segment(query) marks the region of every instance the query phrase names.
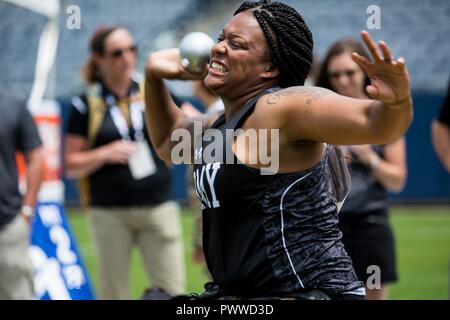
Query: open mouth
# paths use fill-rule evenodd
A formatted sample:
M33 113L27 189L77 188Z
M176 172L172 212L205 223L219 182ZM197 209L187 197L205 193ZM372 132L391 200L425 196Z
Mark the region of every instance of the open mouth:
M228 72L228 70L225 65L217 61L212 61L210 64L210 71L212 68L212 70L222 74L224 74Z

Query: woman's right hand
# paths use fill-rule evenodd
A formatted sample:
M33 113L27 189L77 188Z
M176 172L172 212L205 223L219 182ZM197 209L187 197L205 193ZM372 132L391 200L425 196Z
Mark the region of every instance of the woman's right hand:
M194 74L189 72L182 66L181 61L182 60L180 54L179 49L175 48L171 49L165 49L153 52L150 56L146 64L145 71L147 79L148 78L178 79L181 80L196 80L203 79L204 74Z
M129 159L135 151L136 147L132 142L125 140L117 140L102 147L102 151L104 163L111 164L127 164Z

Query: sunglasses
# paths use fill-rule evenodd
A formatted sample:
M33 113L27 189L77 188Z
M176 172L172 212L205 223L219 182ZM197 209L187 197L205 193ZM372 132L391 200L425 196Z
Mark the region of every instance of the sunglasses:
M353 76L356 72L356 70L354 70L348 69L350 70L346 70L339 72L333 72L329 73L329 77L332 79L338 79L342 76L345 75L347 77L353 77Z
M131 53L136 54L137 52L137 47L134 45L128 48L118 49L114 50L109 53L109 56L115 58L119 58L125 55L126 52L133 52Z

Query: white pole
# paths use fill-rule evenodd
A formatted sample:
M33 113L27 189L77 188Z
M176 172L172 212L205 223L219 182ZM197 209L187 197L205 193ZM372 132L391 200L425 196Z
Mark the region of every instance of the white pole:
M43 100L49 79L54 63L56 56L59 34L59 22L57 18L51 18L47 23L41 35L39 45L35 70L35 75L32 89L29 100L33 102L39 102Z
M38 105L43 100L49 79L54 63L56 55L59 36L59 26L60 0L48 0L44 1L34 0L3 0L25 8L29 10L45 16L49 19L41 35L37 55L34 80L29 100L31 101L30 105Z

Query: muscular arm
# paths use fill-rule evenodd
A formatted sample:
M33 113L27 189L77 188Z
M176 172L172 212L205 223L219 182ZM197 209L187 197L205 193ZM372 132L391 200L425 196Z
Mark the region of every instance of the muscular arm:
M266 96L265 104L273 107L275 116L271 121L277 121L282 134L290 141L309 140L343 145L354 144L383 144L397 139L403 135L412 120L412 104L410 99L391 104L387 104L376 100L364 99L353 99L336 94L329 90L317 87L291 87Z
M43 177L44 169L44 149L42 146L33 149L25 153L25 159L27 166L26 180L27 186L27 190L23 200L23 205L26 205L34 207Z
M171 97L167 88L164 82L164 72L166 69L171 70L175 73L181 71L181 66L175 61L176 52L172 51L160 51L152 54L146 66L145 79L145 104L146 108L145 115L148 130L151 141L159 157L165 161L170 163L170 150L171 152L170 139L171 133L177 125L185 122L187 118L183 111L178 108ZM169 53L169 57L174 59L166 59L165 54Z
M267 105L273 101L279 104L278 111L273 112L279 115L273 118L279 122L280 133L288 140L309 140L339 144L385 144L401 137L405 132L411 122L413 114L409 75L403 57L395 60L387 44L381 41L378 46L365 30L361 36L372 56L373 62L355 53L352 54L353 60L360 65L370 79L370 83L365 90L372 100L366 99L354 99L338 95L327 90L315 87L310 88L300 87L289 88L270 95L267 99Z
M145 117L148 125L147 127L151 141L159 157L165 161L170 163L170 154L171 148L170 139L172 131L177 127L181 126L181 124L185 124L188 119L186 115L176 106L171 97L167 88L162 79L147 75L145 85L145 102L146 108Z
M444 124L440 122L435 120L432 124L432 139L434 148L437 155L446 170L450 173L450 128Z
M187 72L182 66L180 62L181 60L178 49L168 49L155 52L150 57L147 63L145 75L145 100L146 110L145 115L148 126L148 131L153 145L159 157L168 163L171 163L171 150L173 146L171 139L172 132L178 128L182 128L187 129L191 132L193 128L194 119L189 118L182 110L178 108L171 97L163 79L179 79L186 80L201 79L202 75L194 75ZM203 128L212 122L210 121L204 121Z

